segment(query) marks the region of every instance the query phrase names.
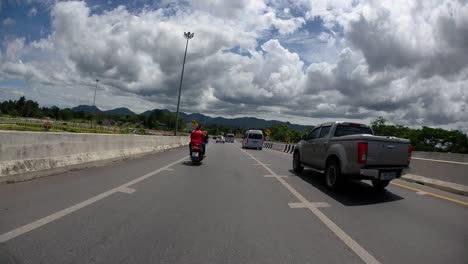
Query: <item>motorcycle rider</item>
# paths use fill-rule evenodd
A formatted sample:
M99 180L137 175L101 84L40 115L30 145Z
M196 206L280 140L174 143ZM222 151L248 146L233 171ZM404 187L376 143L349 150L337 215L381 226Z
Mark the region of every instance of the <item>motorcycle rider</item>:
M192 144L197 144L201 145L201 149L202 155L205 155L205 143L206 141L205 136L202 130L202 126L200 124L198 125L197 125L196 129L192 131L191 136L191 141L189 145L189 149L190 153L191 151Z

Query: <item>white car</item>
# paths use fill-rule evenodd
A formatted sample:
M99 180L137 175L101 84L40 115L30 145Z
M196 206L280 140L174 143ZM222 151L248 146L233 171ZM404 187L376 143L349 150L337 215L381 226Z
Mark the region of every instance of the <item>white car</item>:
M220 136L216 138L216 143L220 142L225 143L225 138L222 136Z
M263 136L263 132L260 130L249 130L245 132L242 143L242 148L253 148L262 150L263 145L263 141L264 137Z
M229 133L229 134L226 135L226 142L234 143L235 142L235 138L234 134Z

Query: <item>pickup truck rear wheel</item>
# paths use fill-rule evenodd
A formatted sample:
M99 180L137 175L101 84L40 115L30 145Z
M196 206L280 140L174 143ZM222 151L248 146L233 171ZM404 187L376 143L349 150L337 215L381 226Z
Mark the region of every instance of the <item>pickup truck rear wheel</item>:
M298 173L302 173L302 172L304 168L301 164L301 162L299 152L295 152L293 156L293 168L294 172Z
M342 182L342 178L340 170L340 168L337 161L333 160L330 160L327 164L325 174L325 181L328 188L332 190L338 189Z
M381 190L385 189L388 185L390 181L391 180L372 180L372 184L374 189L377 190Z

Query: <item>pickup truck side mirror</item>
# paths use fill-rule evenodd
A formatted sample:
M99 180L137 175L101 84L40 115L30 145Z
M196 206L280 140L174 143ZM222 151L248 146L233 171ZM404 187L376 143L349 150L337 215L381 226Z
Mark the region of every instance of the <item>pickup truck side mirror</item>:
M306 136L305 134L301 136L301 140L307 140L307 134Z

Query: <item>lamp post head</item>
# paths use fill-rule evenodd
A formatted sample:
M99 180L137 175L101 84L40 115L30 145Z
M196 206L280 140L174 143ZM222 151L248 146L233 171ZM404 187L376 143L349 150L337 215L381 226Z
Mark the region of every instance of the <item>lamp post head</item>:
M188 32L184 32L184 38L190 39L194 37L194 33Z

